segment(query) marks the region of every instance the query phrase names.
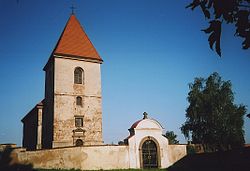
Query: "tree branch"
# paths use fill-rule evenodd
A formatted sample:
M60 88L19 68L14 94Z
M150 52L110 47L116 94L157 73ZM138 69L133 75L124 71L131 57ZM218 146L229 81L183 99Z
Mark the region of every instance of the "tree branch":
M250 6L248 5L239 5L239 7L245 7L250 8Z

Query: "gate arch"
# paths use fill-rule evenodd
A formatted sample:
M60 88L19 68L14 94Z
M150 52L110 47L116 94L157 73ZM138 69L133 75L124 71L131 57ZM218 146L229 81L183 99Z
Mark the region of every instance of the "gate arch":
M140 160L141 168L159 168L160 166L160 151L158 142L152 137L147 137L143 139L140 144Z

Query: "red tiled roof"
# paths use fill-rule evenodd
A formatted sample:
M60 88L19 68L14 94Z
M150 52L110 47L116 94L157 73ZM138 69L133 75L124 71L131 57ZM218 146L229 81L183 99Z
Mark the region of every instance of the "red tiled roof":
M102 61L102 60L98 53L91 42L87 35L81 26L75 15L71 15L61 35L53 52L53 54L57 55L68 56L73 56L97 60Z
M131 127L130 129L133 129L137 127L137 126L143 119L136 121Z
M130 127L129 132L130 130L130 135L126 138L123 140L128 140L130 138L134 136L134 131L132 131L133 129L137 127L137 125L144 119L142 119L137 121Z

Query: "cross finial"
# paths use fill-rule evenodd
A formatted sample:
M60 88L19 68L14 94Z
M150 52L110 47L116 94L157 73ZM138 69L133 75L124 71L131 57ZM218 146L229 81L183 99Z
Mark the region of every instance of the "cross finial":
M71 14L74 15L75 14L74 9L75 11L76 7L75 8L73 2L71 8L70 6L71 10Z
M148 115L145 111L143 114L144 115L143 119L148 119Z

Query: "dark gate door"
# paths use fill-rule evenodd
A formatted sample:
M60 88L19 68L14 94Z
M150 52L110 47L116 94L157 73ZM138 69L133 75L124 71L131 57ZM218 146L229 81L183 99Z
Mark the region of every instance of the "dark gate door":
M157 150L157 146L154 141L150 140L147 140L143 143L142 148L142 160L143 168L158 168L158 161Z
M83 141L81 139L77 139L76 142L76 146L83 146Z

